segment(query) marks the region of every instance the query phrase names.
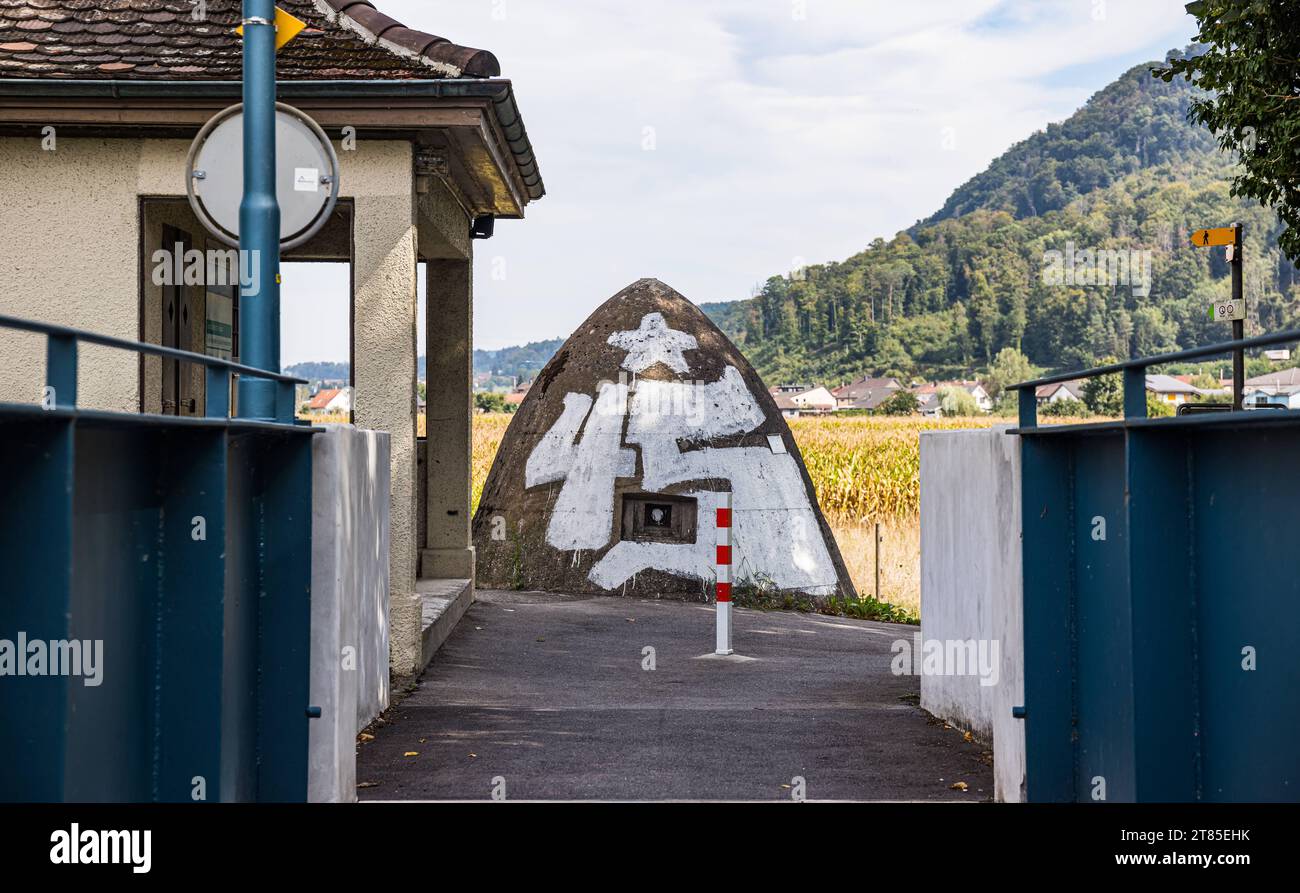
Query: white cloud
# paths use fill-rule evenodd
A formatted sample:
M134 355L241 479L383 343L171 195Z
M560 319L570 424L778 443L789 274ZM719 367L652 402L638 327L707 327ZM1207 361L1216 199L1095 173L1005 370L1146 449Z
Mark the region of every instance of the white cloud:
M1123 70L1185 43L1193 29L1181 0L889 0L806 0L803 20L796 0L660 0L652 4L607 0L377 0L376 7L411 26L494 52L514 86L549 192L521 221L500 221L493 240L477 243L476 344L495 347L569 334L604 299L639 276L660 277L698 303L744 297L755 282L789 269L797 256L812 262L841 259L937 210L949 193L1013 143L1069 113ZM506 280L491 279L491 258L506 260ZM641 148L646 127L653 128L655 151Z

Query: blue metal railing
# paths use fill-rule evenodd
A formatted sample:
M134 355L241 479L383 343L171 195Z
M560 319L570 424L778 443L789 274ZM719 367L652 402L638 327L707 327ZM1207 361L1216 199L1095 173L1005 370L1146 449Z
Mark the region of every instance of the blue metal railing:
M1279 344L1300 342L1300 330L1288 330L1282 332L1223 342L1211 345L1144 357L1074 372L1056 374L1011 385L1007 389L1018 391L1019 428L1024 429L1037 427L1037 403L1035 393L1039 386L1118 373L1123 374L1123 403L1125 419L1147 418L1146 389L1146 370L1154 366L1197 359L1229 353L1235 350L1245 350Z
M309 718L321 715L309 702L313 427L294 421L294 378L195 353L1 315L0 328L44 335L47 340L46 400L42 404L0 403L0 464L8 473L7 501L0 520L0 640L55 643L102 656L92 681L87 665L0 678L0 801L161 801L306 800ZM208 387L202 418L77 408L77 353L81 342L204 366ZM274 418L230 418L232 375L274 383Z
M295 384L307 384L306 380L237 363L220 358L153 344L132 341L92 332L0 314L0 328L43 334L47 337L47 385L52 388L56 407L70 409L76 408L77 384L78 343L87 343L172 359L204 366L207 391L206 418L230 418L231 375L268 380L275 384L275 416L263 420L291 424L295 417Z
M1229 411L1147 419L1146 370L1154 366L1300 340L1295 330L1148 357L1019 383L1020 445L1024 702L1012 711L1025 725L1027 798L1034 801L1300 801L1300 714L1278 707L1292 702L1300 682L1300 557L1289 522L1300 499L1294 458L1300 453L1300 410ZM1037 427L1035 390L1040 385L1116 373L1123 375L1124 419Z

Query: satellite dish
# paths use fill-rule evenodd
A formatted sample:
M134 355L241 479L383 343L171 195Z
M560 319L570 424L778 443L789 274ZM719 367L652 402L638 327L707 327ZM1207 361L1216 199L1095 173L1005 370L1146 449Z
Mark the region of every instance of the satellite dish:
M337 201L339 186L339 161L329 138L314 120L296 108L276 102L276 193L280 211L280 238L282 251L298 247L316 234L327 221ZM237 247L239 243L239 210L243 193L243 128L242 103L225 108L206 123L195 138L187 158L186 179L189 202L203 226L220 241Z

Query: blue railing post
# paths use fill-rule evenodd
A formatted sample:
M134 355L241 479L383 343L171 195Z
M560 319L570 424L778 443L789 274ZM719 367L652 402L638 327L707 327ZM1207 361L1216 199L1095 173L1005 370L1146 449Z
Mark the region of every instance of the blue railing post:
M1037 408L1036 387L1023 387L1018 390L1018 417L1019 426L1023 428L1032 428L1037 426Z
M276 157L275 124L276 81L275 10L274 0L243 0L243 118L244 192L240 207L240 255L248 258L249 268L256 271L250 287L241 287L241 362L254 367L279 373L280 322L279 249L280 214L276 194ZM275 385L269 380L240 378L238 408L239 417L271 420L277 418Z
M51 389L53 400L49 408L61 407L74 408L77 401L77 345L75 337L59 333L47 334L47 357L46 384Z
M1123 370L1123 405L1125 418L1147 418L1146 375L1146 368L1142 366L1129 366Z
M221 367L206 366L206 407L205 416L212 418L229 418L230 408L231 376L229 370Z

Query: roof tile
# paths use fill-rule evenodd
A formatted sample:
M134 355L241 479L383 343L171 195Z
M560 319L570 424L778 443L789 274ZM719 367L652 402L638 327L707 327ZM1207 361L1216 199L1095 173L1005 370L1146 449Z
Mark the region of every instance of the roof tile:
M192 0L0 0L0 77L107 78L142 78L238 80L242 66L240 41L234 31L240 17L240 0L207 0L207 19L195 20ZM430 79L446 77L495 77L501 70L492 53L460 46L438 36L410 28L380 11L369 0L279 0L277 4L309 26L277 56L277 68L280 79Z

